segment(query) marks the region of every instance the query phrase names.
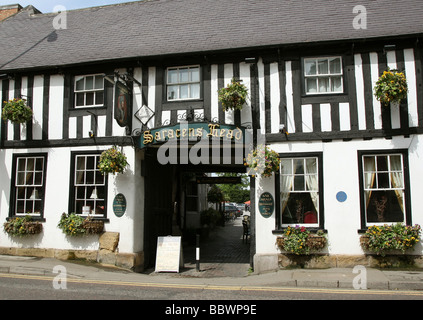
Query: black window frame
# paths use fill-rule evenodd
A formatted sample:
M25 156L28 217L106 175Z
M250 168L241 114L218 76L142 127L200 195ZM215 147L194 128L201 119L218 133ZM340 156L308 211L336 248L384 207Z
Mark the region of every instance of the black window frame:
M68 212L70 213L81 214L76 212L75 211L75 181L76 159L77 156L101 155L102 151L92 150L94 151L72 151L71 154L70 178L69 191L69 197ZM108 176L106 173L104 176L104 186L105 190L104 195L104 212L103 216L92 216L90 215L93 219L108 222L108 205L107 207L108 199ZM82 217L82 212L81 215Z
M25 214L16 214L16 204L17 188L16 184L17 174L17 164L18 158L43 158L44 162L42 182L43 184L40 191L38 189L38 196L41 197L41 210L39 215L30 215L34 221L39 221L44 222L45 220L44 216L45 202L45 195L46 185L48 157L48 153L14 153L12 157L12 171L11 182L10 197L9 214L8 219L25 216Z
M323 152L307 152L305 153L279 153L279 158L283 159L304 158L309 158L314 157L318 159L318 167L317 165L318 175L319 210L318 219L318 227L312 226L309 227L305 224L303 224L304 227L312 232L317 232L318 230L322 230L326 232L325 228L324 199L324 185L323 181L324 177L323 170ZM281 177L279 170L275 175L275 219L275 228L274 233L277 234L283 233L287 227L283 226L282 216L281 199L281 189L280 191Z
M360 219L361 229L358 230L359 233L364 233L368 229L368 225L372 225L372 223L367 223L366 218L366 208L364 192L363 163L363 156L378 155L389 155L402 154L403 166L404 192L404 208L405 212L404 217L404 223L407 225L412 225L411 200L411 196L409 168L409 164L408 149L385 149L381 150L360 150L357 152L358 156L358 166L359 182L360 204ZM397 222L385 222L385 224L393 224Z

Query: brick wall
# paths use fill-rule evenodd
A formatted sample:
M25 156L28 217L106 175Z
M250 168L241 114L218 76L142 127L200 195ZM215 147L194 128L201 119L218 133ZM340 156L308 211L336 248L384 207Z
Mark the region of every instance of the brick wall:
M1 21L18 12L22 7L18 5L14 6L0 6L0 21Z

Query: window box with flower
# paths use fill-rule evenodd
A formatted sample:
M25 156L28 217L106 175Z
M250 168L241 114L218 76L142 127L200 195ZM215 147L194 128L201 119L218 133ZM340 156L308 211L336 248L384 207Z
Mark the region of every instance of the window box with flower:
M75 236L79 236L95 234L99 234L103 232L104 226L104 222L100 220L94 220L90 217L85 217L73 213L69 214L63 213L59 222L58 226L66 235Z
M3 227L5 232L12 236L22 237L32 235L38 234L42 232L43 227L41 223L37 221L33 221L31 216L27 216L23 217L19 217L13 218L4 223Z
M384 105L399 106L400 102L407 97L408 87L406 78L404 73L397 70L391 70L387 69L389 70L383 72L383 73L379 78L374 89L374 94L379 101Z
M379 255L383 256L390 252L400 251L404 254L408 250L412 249L420 240L421 229L420 225L409 226L401 223L390 225L375 225L368 228L365 234L360 237L360 243L363 249Z
M31 120L33 115L32 108L28 107L25 99L20 99L16 98L8 101L5 101L2 110L2 116L3 120L7 121L8 120L15 124L25 123Z
M248 155L246 159L244 164L249 167L248 174L254 176L258 174L264 177L271 177L274 172L278 172L279 170L281 160L280 159L278 153L268 147L269 146L259 145L256 149L252 150Z
M291 254L300 255L308 255L314 252L322 250L327 244L327 239L322 230L318 230L316 234L310 233L312 232L304 227L297 226L295 227L288 227L284 232L283 237L278 237L276 242L278 246L281 250Z

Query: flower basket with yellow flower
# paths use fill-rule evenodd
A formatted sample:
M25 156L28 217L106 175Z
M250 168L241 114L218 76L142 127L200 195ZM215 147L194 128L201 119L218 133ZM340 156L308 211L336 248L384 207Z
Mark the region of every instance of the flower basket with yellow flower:
M388 252L394 250L400 250L403 254L407 250L411 249L420 241L421 225L409 226L400 223L392 225L387 225L379 226L381 225L370 226L367 230L365 234L361 236L360 241L362 248L383 256Z
M104 222L99 220L94 220L90 217L84 217L80 215L73 213L69 214L63 213L59 222L58 226L66 235L75 236L80 236L94 234L98 234L102 232L104 228Z
M4 223L3 227L5 232L11 236L15 236L22 237L30 235L38 234L42 232L42 223L35 221L33 221L31 216L27 216L23 217L19 217L13 218Z
M374 89L374 94L379 101L384 105L388 105L392 103L399 104L401 100L407 97L408 90L407 81L404 73L397 70L389 70L384 72L379 78Z
M289 227L285 230L283 236L277 238L277 244L280 249L289 253L297 255L308 255L312 252L319 251L325 247L327 243L327 239L324 235L323 231L319 230L316 234L312 234L309 230L304 227L296 226L295 228Z
M262 175L264 177L271 177L274 172L278 172L280 165L280 159L278 153L268 147L263 145L259 145L256 149L252 150L248 155L245 161L244 165L249 167L248 174L254 176L258 174Z
M31 120L33 115L33 112L31 108L27 106L25 99L18 99L16 98L12 100L5 101L2 109L2 117L5 121L9 120L13 123L25 123Z
M122 151L118 151L116 145L115 147L110 148L102 153L98 165L99 170L103 175L106 174L111 173L115 175L117 173L123 173L128 164L126 155Z

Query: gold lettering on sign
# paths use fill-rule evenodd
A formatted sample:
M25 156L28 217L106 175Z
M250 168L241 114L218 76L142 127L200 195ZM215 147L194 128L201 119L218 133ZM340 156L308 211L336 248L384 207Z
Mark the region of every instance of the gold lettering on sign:
M233 137L233 131L235 130L228 130L227 138L230 139L234 138Z
M235 135L235 139L239 141L240 140L242 139L242 131L241 129L237 127Z
M202 137L203 135L203 128L197 128L197 135L198 137Z
M154 138L150 131L151 130L148 130L144 131L144 136L143 134L144 139L144 143L145 145L153 142L153 138Z
M219 124L209 124L208 126L209 128L209 132L207 136L218 137L219 137L218 132Z

